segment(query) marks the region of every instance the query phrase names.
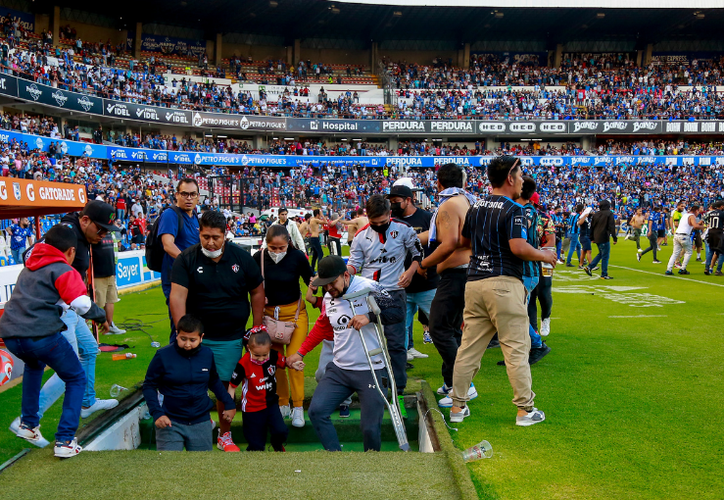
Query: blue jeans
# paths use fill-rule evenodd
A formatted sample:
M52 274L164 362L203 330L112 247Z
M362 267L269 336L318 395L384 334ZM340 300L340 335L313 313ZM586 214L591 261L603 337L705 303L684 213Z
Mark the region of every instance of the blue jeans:
M29 427L34 428L38 426L40 419L38 415L39 401L43 372L46 365L53 369L66 386L66 393L63 403L63 409L56 434L56 441L69 441L73 439L78 426L85 384L85 376L83 368L71 346L68 342L60 333L45 337L17 337L4 339L6 346L11 352L25 363L25 368L22 389L22 423Z
M426 291L413 293L407 293L406 298L406 322L407 336L405 345L405 349L408 350L414 347L413 334L413 330L414 316L418 309L422 310L429 318L431 305L436 293L436 289Z
M23 247L16 250L11 250L11 255L14 260L16 264L21 264L23 263L22 258L22 256L26 249L27 248Z
M713 266L717 267L717 271L721 272L724 262L724 254L720 254L717 259L717 262L712 263L713 254L714 250L712 250L708 242L706 242L706 261L705 266L707 270Z
M61 318L68 328L61 334L66 338L79 359L85 375L86 383L85 391L82 400L83 407L90 407L96 402L96 396L94 387L95 381L95 370L98 347L97 341L88 327L84 319L80 317L73 310L68 310ZM48 408L57 401L66 389L65 383L57 372L44 384L40 393L40 403L38 416L39 420Z
M557 259L560 260L562 248L562 239L558 238L556 240L556 247Z
M608 265L610 253L610 248L611 244L609 241L604 243L596 244L598 248L599 252L589 265L589 269L593 269L601 261L601 277L608 276Z
M526 301L526 305L530 299L531 294L538 284L539 280L538 276L533 277L523 276L523 282L527 292ZM533 326L529 322L529 334L531 341L531 348L538 348L542 347L542 340L541 336L537 333Z
M570 244L566 262L567 266L571 264L572 254L573 256L574 251L577 251L579 260L580 260L580 256L581 246L579 242L579 234L570 234Z
M334 358L333 352L334 342L329 340L322 340L322 347L319 358L318 367L315 373L315 378L318 383L323 379L327 367ZM351 395L343 401L340 405L350 406L352 402Z

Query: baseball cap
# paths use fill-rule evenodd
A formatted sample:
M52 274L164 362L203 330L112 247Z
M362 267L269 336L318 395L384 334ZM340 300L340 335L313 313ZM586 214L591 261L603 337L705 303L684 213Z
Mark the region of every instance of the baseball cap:
M539 205L540 203L540 195L536 192L534 192L531 197L529 201L535 205Z
M314 287L323 286L332 282L347 271L347 267L344 261L340 256L331 255L323 258L319 263L318 274L312 283Z
M393 184L393 186L406 186L412 190L414 190L414 186L412 178L407 177L403 177L396 180Z
M81 216L88 216L96 225L109 231L120 231L120 229L113 224L115 217L115 213L111 205L99 200L95 200L88 202L81 213Z
M388 198L396 196L404 198L414 198L412 191L408 186L402 185L395 185L390 189L390 193L386 196Z

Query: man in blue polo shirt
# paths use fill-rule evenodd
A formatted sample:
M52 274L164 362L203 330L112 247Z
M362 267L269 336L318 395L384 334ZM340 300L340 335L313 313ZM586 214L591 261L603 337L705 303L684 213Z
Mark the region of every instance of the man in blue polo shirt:
M158 233L166 253L162 263L162 289L168 305L171 288L171 269L176 258L184 249L199 243L199 224L196 207L199 197L199 189L197 181L192 178L183 178L178 183L175 195L177 204L162 212L159 220ZM171 325L170 344L175 341L176 331L172 318Z

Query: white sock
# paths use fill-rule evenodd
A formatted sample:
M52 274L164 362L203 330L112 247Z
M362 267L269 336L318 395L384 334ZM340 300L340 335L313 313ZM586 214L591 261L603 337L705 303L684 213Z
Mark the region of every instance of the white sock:
M697 259L700 259L701 257L701 253L699 252L697 252Z

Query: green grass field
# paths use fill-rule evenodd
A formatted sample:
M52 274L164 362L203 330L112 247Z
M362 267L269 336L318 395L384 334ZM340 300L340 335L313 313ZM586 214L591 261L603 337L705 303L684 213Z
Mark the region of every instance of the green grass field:
M718 427L718 414L724 404L721 388L724 371L724 352L722 348L724 279L704 276L702 264L691 260L689 277L664 277L665 264L653 265L649 253L641 264L636 261L634 243L622 240L612 248L611 281L588 278L582 271L558 266L554 278L554 304L549 356L532 368L536 405L547 414L547 422L528 428L515 427L512 393L504 368L496 365L503 355L498 348L487 353L475 381L480 396L470 404L472 415L450 435L461 450L485 438L493 445L495 457L467 465L481 499L553 498L558 499L654 499L667 498L716 499L723 498L724 434ZM120 494L133 494L133 481L138 482L137 498L200 497L214 485L183 481L183 489L171 480L176 473L188 477L193 469L206 478L210 469L232 463L219 451L187 463L181 455L163 458L129 482L124 469L138 458L143 464L157 461L152 452L86 453L75 459L58 463L44 450L32 454L0 476L5 492L15 484L32 485L33 496L57 493L56 483L84 482L92 474L91 484L111 488L118 481ZM380 454L379 467L369 471L355 470L356 458L321 458L318 453L283 457L265 454L254 467L262 481L285 481L295 491L290 498L326 498L331 493L369 498L409 498L417 483L423 490L419 498L443 498L448 486L444 481L428 484L445 465L432 459L414 458L405 463L403 454ZM96 390L106 398L112 383L130 387L141 381L154 351L146 334L135 332L106 338L131 344L138 358L114 363L108 354L99 355ZM124 295L117 307L118 322L134 317L152 323L147 330L161 343L168 337L161 289ZM5 430L20 408L20 386L0 393L0 463L24 448L25 443ZM420 325L416 325L416 348L430 355L427 360L416 360L409 376L427 380L434 389L442 384L439 359L432 344L422 344ZM51 439L61 409L57 404L43 419L43 434ZM332 481L323 483L304 477L309 467L320 467ZM219 479L252 478L250 474L232 470L213 476ZM220 488L218 492L249 498L239 480L235 489ZM310 378L316 365L316 352L306 357ZM672 251L665 246L659 258L666 262ZM379 489L379 480L396 486L389 490ZM242 465L252 461L241 453Z

